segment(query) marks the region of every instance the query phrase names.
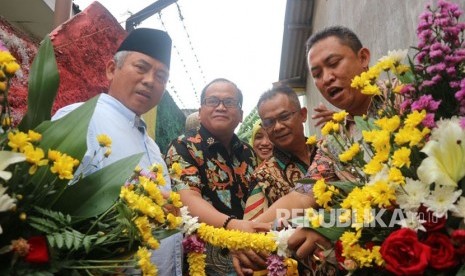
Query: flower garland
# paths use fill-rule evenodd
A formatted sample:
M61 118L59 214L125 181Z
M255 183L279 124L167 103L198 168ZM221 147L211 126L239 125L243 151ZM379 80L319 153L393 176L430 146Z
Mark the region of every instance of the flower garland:
M214 246L224 248L231 250L245 250L249 249L255 251L268 252L270 254L267 260L267 275L297 275L296 269L297 265L295 261L290 258L290 252L287 248L287 241L289 237L296 230L292 228L284 229L280 231L272 231L265 233L247 233L236 230L229 230L222 228L218 228L202 223L198 223L198 217L191 217L186 206L180 209L182 220L182 232L187 235L183 242L183 246L188 255L189 271L189 275L201 276L205 274L205 261L206 257L205 252L205 243L209 243Z

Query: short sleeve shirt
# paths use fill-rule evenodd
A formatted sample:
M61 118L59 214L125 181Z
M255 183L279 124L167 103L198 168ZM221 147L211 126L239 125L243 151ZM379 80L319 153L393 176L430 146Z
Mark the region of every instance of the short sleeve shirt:
M243 218L243 212L248 195L249 183L253 172L257 164L256 157L251 146L241 141L235 134L232 139L230 154L227 150L207 129L202 126L200 128L192 130L172 141L165 156L165 160L169 168L175 162L180 164L182 169L182 173L179 179L172 179L172 185L174 190L190 189L198 191L206 201L210 202L218 211L228 215L233 215L239 218Z

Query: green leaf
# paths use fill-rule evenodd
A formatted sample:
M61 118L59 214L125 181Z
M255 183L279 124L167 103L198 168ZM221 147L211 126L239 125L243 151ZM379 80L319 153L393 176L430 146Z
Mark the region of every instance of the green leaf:
M346 193L350 193L357 185L352 182L346 181L333 181L335 182L331 182L327 183L330 184L341 190L342 190Z
M354 119L357 129L361 131L365 130L366 131L370 131L374 129L378 129L374 124L374 119L372 118L367 119L363 119L363 117L359 116L355 116Z
M332 226L330 227L318 227L316 228L312 227L308 220L304 217L297 217L290 220L291 224L294 225L301 226L305 228L309 228L312 229L325 237L333 242L338 240L341 235L345 232L347 228L343 227ZM330 220L329 215L330 217L330 213L326 212L324 213L325 221L329 222Z
M307 178L303 178L295 181L296 183L307 184L312 184L316 183L316 180L315 179Z
M409 71L401 75L397 75L397 78L404 84L409 84L414 82L415 78L413 73L411 72L413 71Z
M35 217L30 217L29 220L29 225L34 228L40 231L42 231L48 234L51 233L55 232L60 230L60 227L54 222L48 219L41 218Z
M458 276L465 276L465 265L462 265L459 270L456 274Z
M99 215L111 207L111 206L117 199L119 195L121 187L129 177L142 157L143 153L139 153L120 160L107 166L84 178L72 185L67 187L52 208L52 209L84 219Z
M155 238L159 240L161 240L179 232L179 230L173 229L159 229L157 230L153 230L152 233Z
M42 134L42 139L38 146L46 152L50 149L58 150L79 160L81 160L87 149L87 134L88 126L97 102L99 96L96 96L62 118L52 122L46 121L39 125L35 130Z
M73 245L74 240L75 238L72 232L68 231L65 231L63 234L65 242L66 247L67 249L71 249Z
M55 233L51 235L53 238L55 242L57 247L60 248L62 248L64 244L64 240L62 234L63 233Z
M59 85L59 75L53 48L50 38L46 36L38 50L38 52L32 64L29 76L28 99L28 107L27 112L18 126L19 130L26 131L34 128L42 122L51 118L51 110Z

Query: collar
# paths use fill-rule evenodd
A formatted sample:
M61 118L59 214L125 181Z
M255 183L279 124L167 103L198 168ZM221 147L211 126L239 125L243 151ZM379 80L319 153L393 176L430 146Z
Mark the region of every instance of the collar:
M142 128L146 129L146 124L140 116L138 116L131 110L124 105L118 100L112 96L106 93L102 93L100 96L99 101L108 105L118 111L126 118L131 126L138 128L142 127Z
M290 163L295 162L304 167L308 166L301 160L292 154L288 152L282 150L275 146L273 149L273 156L276 160L284 165L284 167L287 167ZM306 145L310 153L314 150L314 146L312 145Z
M210 148L214 149L220 147L221 147L225 148L223 144L214 136L202 125L201 125L199 129L199 133L202 138L202 143L206 148ZM233 134L233 136L231 140L231 146L232 152L237 153L242 153L243 148L243 144L236 134Z

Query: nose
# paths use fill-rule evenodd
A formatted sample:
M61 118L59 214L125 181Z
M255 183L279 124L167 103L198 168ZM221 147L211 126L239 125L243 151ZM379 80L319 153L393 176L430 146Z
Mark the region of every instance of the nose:
M144 74L144 77L142 81L143 84L148 87L153 88L156 80L156 76L153 74L149 72L148 72Z
M325 70L323 73L323 81L325 85L331 84L335 79L335 77L334 73L330 70Z
M227 109L226 106L225 106L223 101L220 101L218 105L215 109L220 110L225 110Z
M276 121L273 127L273 131L276 132L277 132L282 129L286 127L285 126L280 120L276 120Z

